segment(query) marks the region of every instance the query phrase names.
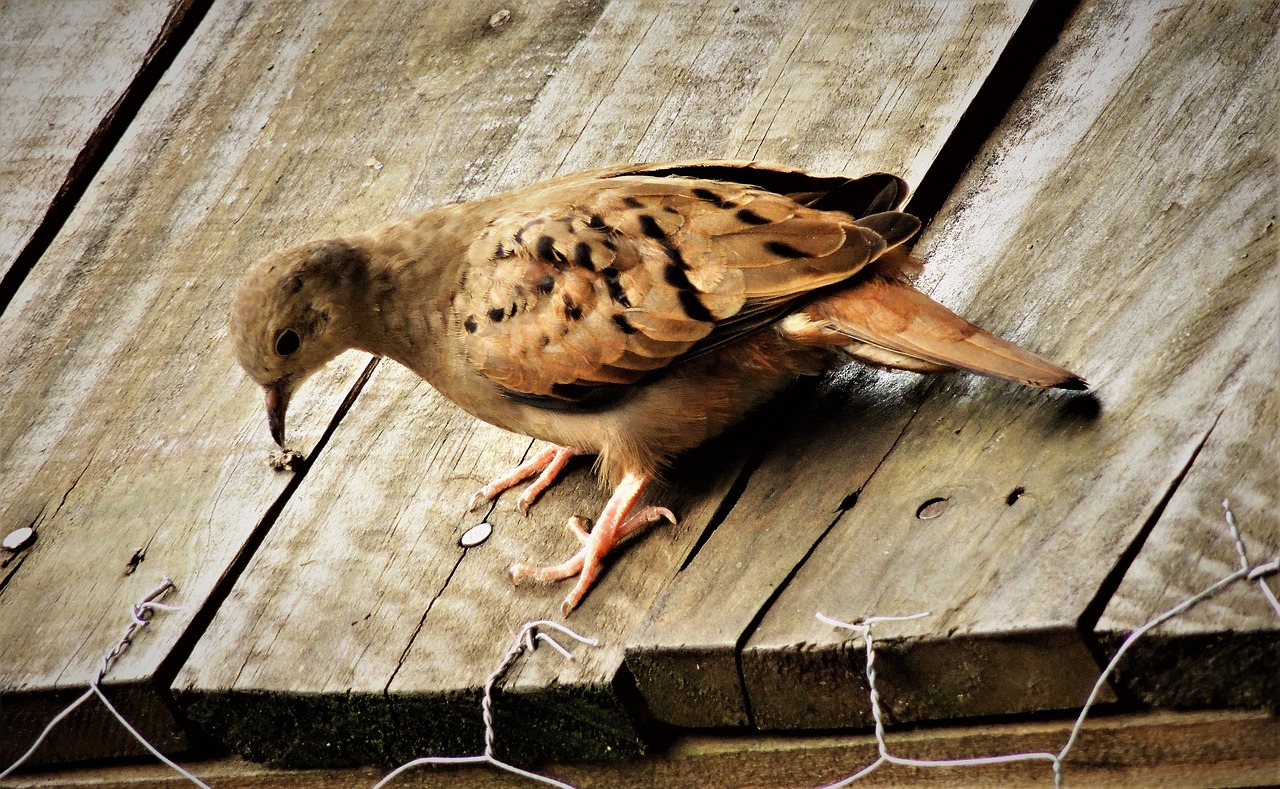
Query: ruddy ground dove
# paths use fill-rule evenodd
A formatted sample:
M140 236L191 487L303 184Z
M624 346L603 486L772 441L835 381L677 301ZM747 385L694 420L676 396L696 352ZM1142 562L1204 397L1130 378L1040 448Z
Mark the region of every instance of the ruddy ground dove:
M517 468L480 489L472 506L534 477L517 502L525 512L575 454L597 454L599 476L613 491L595 524L569 519L582 546L569 560L554 566L513 565L511 577L550 581L579 576L563 605L565 615L579 603L598 574L602 557L638 528L674 516L667 508L635 506L654 476L670 458L720 433L802 375L815 375L853 359L879 367L929 373L963 370L1041 387L1086 389L1083 379L954 315L910 284L921 263L902 246L919 230L919 220L898 210L908 194L905 182L891 174L828 178L757 163L702 161L623 166L574 174L492 197L439 207L353 235L290 247L261 259L245 274L231 310L230 333L241 365L264 390L271 434L282 447L288 401L306 377L351 347L395 360L427 380L451 401L482 420L551 444Z

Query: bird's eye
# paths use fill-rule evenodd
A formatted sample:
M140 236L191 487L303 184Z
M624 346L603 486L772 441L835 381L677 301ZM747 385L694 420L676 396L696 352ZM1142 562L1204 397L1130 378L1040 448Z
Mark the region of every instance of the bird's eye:
M287 356L292 354L298 350L300 346L300 339L298 334L292 329L286 329L278 335L275 345L276 353L282 356Z

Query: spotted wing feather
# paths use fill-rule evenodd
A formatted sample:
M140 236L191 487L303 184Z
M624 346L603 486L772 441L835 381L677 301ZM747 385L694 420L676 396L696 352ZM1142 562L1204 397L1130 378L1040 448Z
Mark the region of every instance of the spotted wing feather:
M782 308L804 294L847 279L893 243L844 213L811 209L786 196L748 185L676 177L622 176L586 184L538 210L512 213L490 224L470 247L466 280L454 304L462 324L467 357L477 370L515 396L582 399L593 389L633 384L697 351L727 343L780 317Z

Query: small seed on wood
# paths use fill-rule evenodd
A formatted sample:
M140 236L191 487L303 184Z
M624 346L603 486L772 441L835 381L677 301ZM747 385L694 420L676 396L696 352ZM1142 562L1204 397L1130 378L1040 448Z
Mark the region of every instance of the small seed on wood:
M482 522L467 530L459 539L459 543L461 547L468 548L476 546L482 543L488 539L492 532L492 526L487 522Z
M278 471L298 471L302 464L303 456L301 452L293 449L282 449L271 452L268 456L267 463L272 469Z
M36 537L36 533L33 527L22 527L11 532L5 536L2 542L2 547L7 550L16 552L25 548L32 544Z

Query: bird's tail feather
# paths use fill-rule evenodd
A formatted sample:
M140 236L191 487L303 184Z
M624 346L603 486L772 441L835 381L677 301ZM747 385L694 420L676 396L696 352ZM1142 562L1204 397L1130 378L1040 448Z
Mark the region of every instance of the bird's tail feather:
M858 360L875 366L929 373L960 370L1009 380L1040 388L1087 389L1086 382L1068 370L976 326L951 312L899 277L896 271L886 271L887 276L872 276L850 286L833 290L812 302L783 324L783 330L796 340L808 344L836 345ZM891 263L900 268L908 266L911 259Z

